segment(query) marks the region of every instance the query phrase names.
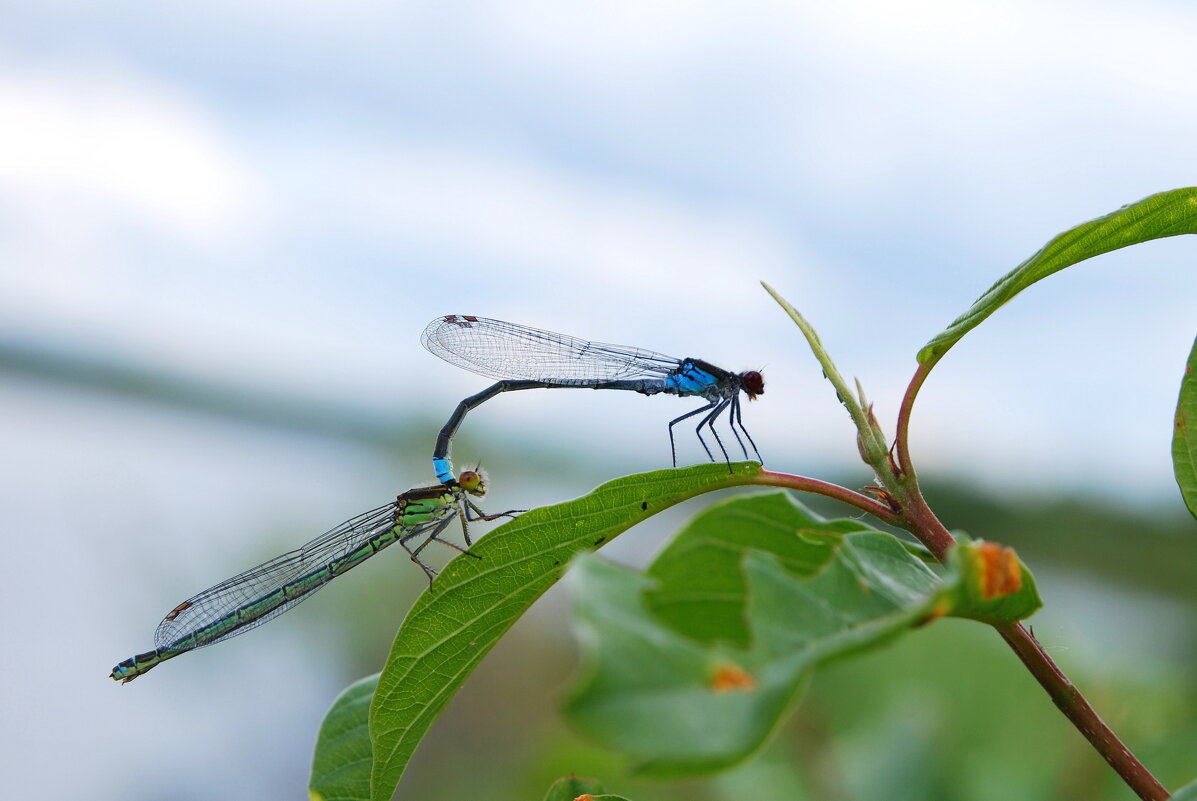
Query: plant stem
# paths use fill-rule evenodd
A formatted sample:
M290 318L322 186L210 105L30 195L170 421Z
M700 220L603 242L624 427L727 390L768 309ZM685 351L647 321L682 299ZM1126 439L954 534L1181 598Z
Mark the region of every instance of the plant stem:
M938 519L926 503L916 483L911 491L904 493L899 519L896 525L908 531L931 550L938 560L945 563L949 552L956 543L954 538Z
M1134 792L1145 801L1164 801L1171 797L1170 793L1130 751L1090 705L1082 694L1063 673L1033 636L1020 623L1007 623L994 626L1049 695L1054 703Z
M1030 633L1019 623L1006 623L993 626L1044 689L1057 707L1136 794L1145 801L1164 801L1172 796L1119 739ZM951 535L926 504L909 456L908 431L913 401L937 358L919 366L909 385L902 402L895 439L901 481L904 486L899 525L916 536L942 561L954 543Z
M752 480L754 484L781 487L822 495L855 507L891 525L902 526L902 520L898 513L885 504L865 495L835 484L807 477L763 470Z
M920 364L911 380L905 393L899 411L895 439L895 447L897 454L899 468L903 477L916 482L915 473L909 450L909 424L915 398L927 376L938 360L937 358L928 362Z
M884 436L860 392L860 402L852 394L811 326L796 309L763 281L764 288L797 324L858 429L857 441L862 457L876 472L878 481L884 488L888 505L842 487L813 479L763 471L756 482L817 493L847 503L904 529L920 540L942 563L956 541L926 503L909 452L909 428L914 402L926 379L942 353L919 365L907 388L900 407L895 437L896 463L890 459ZM1056 705L1133 791L1144 801L1165 801L1171 795L1124 745L1026 629L1016 622L993 625Z

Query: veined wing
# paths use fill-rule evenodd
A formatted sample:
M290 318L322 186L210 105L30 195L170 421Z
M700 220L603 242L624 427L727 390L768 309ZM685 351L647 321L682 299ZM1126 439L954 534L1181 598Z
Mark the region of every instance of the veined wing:
M396 503L392 502L348 520L304 545L230 578L184 601L159 624L155 634L155 646L159 649L168 648L284 588L355 550L394 527ZM288 592L284 602L261 615L233 628L214 627L210 636L200 635L193 643L181 644L187 649L214 644L249 630L288 610L331 580L331 576L322 581L316 580Z
M677 368L681 360L641 348L588 341L565 335L492 319L460 315L447 315L432 321L423 332L421 341L430 352L458 367L495 379L532 380L566 385L643 378L661 378Z

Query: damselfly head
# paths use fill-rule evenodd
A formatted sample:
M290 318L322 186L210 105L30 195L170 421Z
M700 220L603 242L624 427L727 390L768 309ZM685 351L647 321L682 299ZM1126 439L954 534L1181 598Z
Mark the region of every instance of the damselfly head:
M467 492L474 496L481 497L485 495L487 491L487 475L480 467L473 470L466 470L461 472L457 477L458 484Z
M740 375L741 382L741 386L748 396L750 400L755 400L757 396L763 394L764 390L764 380L762 374L758 371L748 371Z

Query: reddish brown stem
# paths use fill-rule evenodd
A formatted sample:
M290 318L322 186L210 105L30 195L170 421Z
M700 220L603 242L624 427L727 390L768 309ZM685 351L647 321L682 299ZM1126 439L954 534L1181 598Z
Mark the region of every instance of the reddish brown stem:
M752 481L756 484L783 487L825 496L855 507L876 517L884 522L897 526L903 525L902 520L897 512L879 501L857 492L832 483L795 475L762 470Z
M997 630L1047 692L1055 704L1135 793L1145 801L1164 801L1172 796L1169 792L1129 750L1090 705L1081 693L1062 672L1034 637L1020 623L995 624Z
M1007 623L994 626L1061 711L1137 795L1145 801L1164 801L1172 796L1120 740L1027 630L1019 623ZM951 535L927 505L922 495L910 457L908 431L914 401L929 372L938 359L919 365L908 387L899 411L895 441L899 471L896 479L902 487L901 497L904 503L898 524L916 536L942 561L954 543Z
M940 562L946 561L948 553L956 543L955 539L934 514L915 486L916 491L906 498L899 520L895 524L907 530L928 547Z
M902 476L913 478L915 474L910 456L908 432L914 401L922 385L930 371L938 359L926 363L920 364L910 382L904 396L899 410L894 445L897 452L898 464Z

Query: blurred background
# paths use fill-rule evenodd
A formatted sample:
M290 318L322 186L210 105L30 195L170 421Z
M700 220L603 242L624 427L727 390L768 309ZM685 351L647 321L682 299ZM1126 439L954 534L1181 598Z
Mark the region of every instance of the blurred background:
M0 617L10 674L0 695L6 790L18 799L302 798L319 720L341 688L380 667L399 622L426 580L399 552L375 559L278 621L220 646L187 655L124 688L106 678L115 662L152 647L154 626L179 601L429 479L434 436L459 399L489 383L425 353L417 336L442 313L478 314L765 373L768 392L744 416L770 468L866 485L849 422L795 329L757 283L765 279L806 313L846 376L859 377L889 431L919 347L1055 233L1152 193L1193 183L1197 161L1197 9L1187 2L655 3L207 3L0 2L0 515L8 559ZM932 375L914 415L912 451L946 524L1015 545L1036 572L1047 607L1033 619L1036 635L1143 760L1172 788L1197 775L1197 537L1172 480L1169 445L1176 393L1197 320L1196 244L1184 236L1102 256L1037 285L963 340ZM795 716L754 762L714 780L672 786L638 782L562 726L553 711L576 660L565 587L555 588L489 655L417 752L399 799L539 799L553 778L577 770L637 799L1131 798L989 630L950 620L819 674ZM563 501L615 476L669 465L665 422L687 409L676 400L621 393L525 393L498 398L470 415L454 449L459 464L480 459L493 476L492 510ZM611 559L642 565L709 497L666 512L603 550ZM679 462L704 458L696 440L681 435Z

